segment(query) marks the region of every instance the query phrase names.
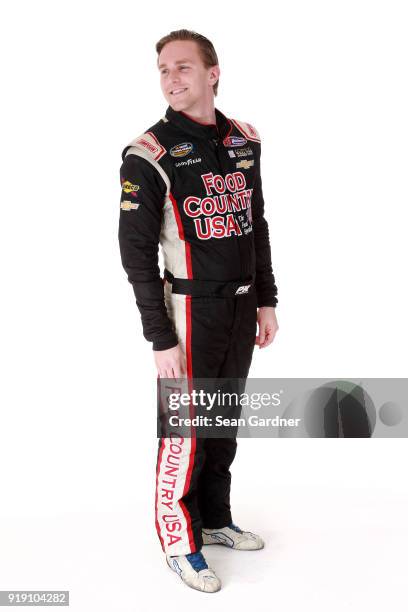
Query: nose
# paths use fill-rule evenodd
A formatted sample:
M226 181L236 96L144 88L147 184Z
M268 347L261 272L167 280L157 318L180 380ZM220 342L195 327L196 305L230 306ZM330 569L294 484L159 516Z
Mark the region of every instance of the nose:
M167 86L169 90L173 89L180 84L180 75L176 72L178 71L174 71L169 73Z
M178 69L171 71L170 72L170 81L173 83L179 82L180 78L179 74L177 70Z

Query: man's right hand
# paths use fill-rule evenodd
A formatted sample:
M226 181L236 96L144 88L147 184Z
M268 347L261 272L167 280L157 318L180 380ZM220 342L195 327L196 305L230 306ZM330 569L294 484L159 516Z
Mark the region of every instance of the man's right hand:
M154 351L154 357L159 377L162 378L182 378L186 377L186 364L184 355L179 345L178 345L169 349L160 351Z

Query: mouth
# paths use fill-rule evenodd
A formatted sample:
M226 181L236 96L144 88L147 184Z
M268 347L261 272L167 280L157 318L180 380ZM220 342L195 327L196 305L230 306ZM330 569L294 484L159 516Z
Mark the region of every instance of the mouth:
M180 95L186 91L187 91L187 88L178 88L170 91L170 94L174 96L176 96Z

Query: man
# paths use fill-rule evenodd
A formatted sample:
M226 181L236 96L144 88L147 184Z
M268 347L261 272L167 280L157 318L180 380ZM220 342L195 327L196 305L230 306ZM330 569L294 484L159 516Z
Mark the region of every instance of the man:
M278 328L275 312L277 291L272 270L267 222L265 218L260 171L260 140L258 132L249 124L228 118L214 107L220 71L214 47L208 39L194 32L178 30L161 39L156 46L162 91L169 105L164 118L125 147L120 174L122 186L119 238L123 265L133 286L146 340L152 341L158 375L162 378L247 378L255 342L261 349L271 344ZM208 566L201 552L202 544L221 543L238 550L253 550L263 548L262 538L233 525L230 509L230 467L236 451L236 439L201 439L193 436L160 438L157 466L156 504L156 528L169 565L191 588L214 593L222 587L219 579ZM165 267L164 281L159 277L158 244L162 247Z

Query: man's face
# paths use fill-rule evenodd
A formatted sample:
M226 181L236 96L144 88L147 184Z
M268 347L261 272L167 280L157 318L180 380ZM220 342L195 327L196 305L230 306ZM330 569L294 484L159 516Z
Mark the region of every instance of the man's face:
M171 107L177 111L190 112L196 108L198 103L200 107L214 100L213 85L217 82L219 74L218 65L207 69L204 65L200 55L198 45L193 41L172 41L164 46L158 58L161 88L165 98Z

